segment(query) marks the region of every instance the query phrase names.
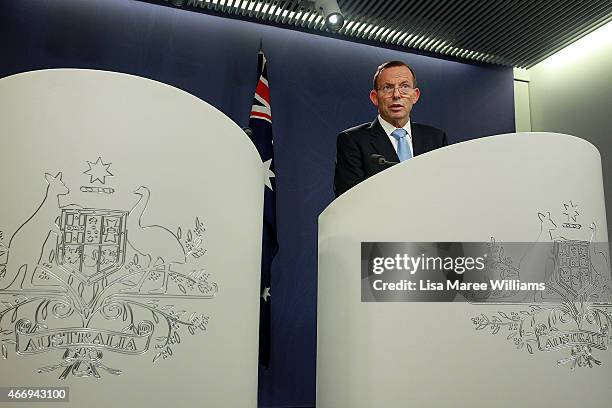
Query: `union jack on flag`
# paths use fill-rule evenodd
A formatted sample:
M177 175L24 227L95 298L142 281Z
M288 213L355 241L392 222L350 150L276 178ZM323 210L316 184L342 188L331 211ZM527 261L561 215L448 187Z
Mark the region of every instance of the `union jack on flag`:
M272 118L270 104L270 93L267 75L267 61L263 52L261 50L258 55L259 62L258 63L258 70L259 76L256 88L252 107L250 115L250 120L249 125L254 125L254 119L262 119L272 124ZM270 128L269 140L270 148L272 144L272 136Z
M263 366L268 367L270 360L271 328L271 270L272 262L278 250L276 219L274 161L272 127L272 118L270 104L270 95L265 54L260 50L258 57L258 80L253 100L249 123L252 133L250 137L259 152L264 167L265 179L263 226L261 268L260 326L259 341L259 361Z

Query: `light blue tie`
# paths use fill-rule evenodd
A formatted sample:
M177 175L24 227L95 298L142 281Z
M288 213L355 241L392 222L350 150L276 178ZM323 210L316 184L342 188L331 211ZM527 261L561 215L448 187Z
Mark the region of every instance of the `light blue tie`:
M398 141L397 152L398 157L401 163L402 162L411 158L412 158L412 153L408 144L407 135L408 132L403 128L399 128L394 130L390 135Z

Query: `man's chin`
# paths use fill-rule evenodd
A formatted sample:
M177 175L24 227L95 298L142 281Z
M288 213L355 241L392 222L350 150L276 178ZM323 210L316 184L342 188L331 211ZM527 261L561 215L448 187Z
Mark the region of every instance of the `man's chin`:
M387 120L388 122L393 124L398 123L404 123L408 121L408 115L404 113L400 114L395 114L389 115Z

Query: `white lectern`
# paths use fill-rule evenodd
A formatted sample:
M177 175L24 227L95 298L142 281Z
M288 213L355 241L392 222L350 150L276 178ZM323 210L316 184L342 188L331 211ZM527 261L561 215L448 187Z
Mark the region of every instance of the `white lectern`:
M124 74L85 70L51 70L20 74L0 80L0 349L0 386L16 388L20 393L1 400L0 406L31 406L44 395L35 388L69 387L69 402L43 403L39 406L76 407L255 407L257 403L257 353L263 187L262 164L255 147L239 127L214 107L180 90L158 82ZM220 152L233 152L231 164Z
M487 242L493 240L502 247L505 242L606 242L607 236L600 155L592 145L576 137L547 133L522 133L495 136L453 145L415 158L387 170L353 188L333 202L319 217L317 400L318 408L357 407L543 407L609 407L612 402L612 364L610 328L612 321L612 304L609 297L591 305L601 320L584 316L580 322L567 318L547 322L556 306L548 303L544 313L528 304L497 304L402 302L361 302L361 242ZM528 334L517 329L523 321L542 323L547 328L548 338L540 332ZM517 266L519 262L510 255L506 263ZM601 282L609 282L609 270Z

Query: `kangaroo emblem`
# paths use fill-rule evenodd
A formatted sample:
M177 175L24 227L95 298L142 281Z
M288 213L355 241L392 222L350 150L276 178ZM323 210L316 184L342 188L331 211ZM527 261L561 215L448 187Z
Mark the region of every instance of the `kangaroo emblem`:
M175 272L170 269L173 264L186 264L186 255L183 247L177 236L165 227L158 225L143 225L142 217L147 208L150 197L150 191L146 186L141 186L133 192L141 197L131 210L128 220L129 243L137 252L149 258L149 266L156 267L143 276L138 288L141 293L166 293L169 275Z
M62 173L58 172L56 176L46 173L44 178L48 184L42 202L34 212L14 233L9 241L8 252L8 259L3 273L0 277L0 290L11 288L21 289L27 281L31 284L32 279L44 253L44 249L51 233L59 235L61 231L55 221L59 214L60 207L59 202L59 197L68 194L70 190L62 181Z

